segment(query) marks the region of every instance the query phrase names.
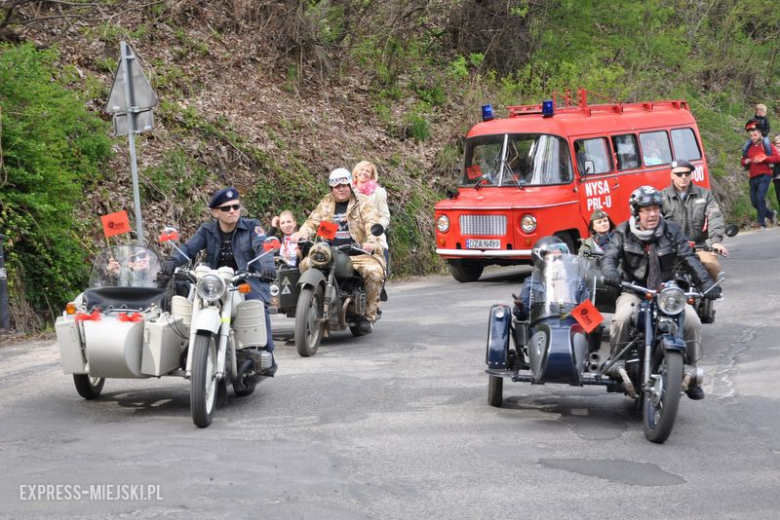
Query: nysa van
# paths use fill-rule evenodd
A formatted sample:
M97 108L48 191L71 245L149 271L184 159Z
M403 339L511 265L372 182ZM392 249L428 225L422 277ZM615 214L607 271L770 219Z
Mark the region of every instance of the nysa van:
M589 105L586 91L580 88L576 104L568 93L537 105L509 106L507 118L494 119L490 105L483 106L483 122L477 124L467 134L464 165L458 190L435 205L436 253L447 261L453 277L462 282L478 280L485 265L515 265L529 262L533 244L542 236L557 235L575 252L581 238L586 238L590 214L596 209L605 210L617 224L629 218L627 199L633 190L645 184L663 189L670 184L670 162L682 158L695 164L694 183L709 188L709 176L699 131L688 104L681 100L627 103L610 102Z

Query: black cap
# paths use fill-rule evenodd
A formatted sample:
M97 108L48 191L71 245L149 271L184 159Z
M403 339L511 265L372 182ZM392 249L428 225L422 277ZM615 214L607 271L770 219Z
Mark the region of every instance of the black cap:
M239 199L239 191L232 187L228 187L218 191L213 195L209 204L209 208L215 208L225 203L230 201Z
M689 162L685 160L676 160L671 162L671 171L673 172L680 169L686 169L691 172L695 171L695 166Z

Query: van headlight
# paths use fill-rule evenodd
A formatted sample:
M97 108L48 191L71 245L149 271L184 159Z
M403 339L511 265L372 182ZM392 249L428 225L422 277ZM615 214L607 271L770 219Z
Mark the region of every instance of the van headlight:
M214 274L209 274L202 277L197 283L197 292L200 297L207 301L215 301L221 298L225 290L226 285L224 280L220 277Z
M522 217L521 222L521 228L524 232L528 234L533 233L536 229L537 225L537 221L535 217L527 214Z
M662 289L657 298L657 303L660 310L664 313L671 316L677 315L684 310L687 302L687 298L682 290L678 287L668 287L663 289Z
M450 226L450 222L449 218L445 215L440 215L436 222L436 226L439 232L445 233L449 230Z

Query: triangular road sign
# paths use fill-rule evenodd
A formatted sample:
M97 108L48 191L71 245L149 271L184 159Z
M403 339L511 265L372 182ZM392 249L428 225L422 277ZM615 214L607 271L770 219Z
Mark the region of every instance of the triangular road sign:
M157 105L158 100L157 96L143 72L135 52L127 45L128 56L121 57L114 78L105 111L109 113L125 112L128 107L125 97L125 77L122 59L126 60L130 78L130 107L136 107L140 110L151 108Z

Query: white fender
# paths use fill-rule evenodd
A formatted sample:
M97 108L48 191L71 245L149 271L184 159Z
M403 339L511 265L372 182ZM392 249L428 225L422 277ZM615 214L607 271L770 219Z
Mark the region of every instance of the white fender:
M218 334L220 328L221 322L220 312L218 308L214 307L205 307L207 308L202 308L198 311L197 316L191 326L191 332L196 333L199 331L207 331L213 334Z

